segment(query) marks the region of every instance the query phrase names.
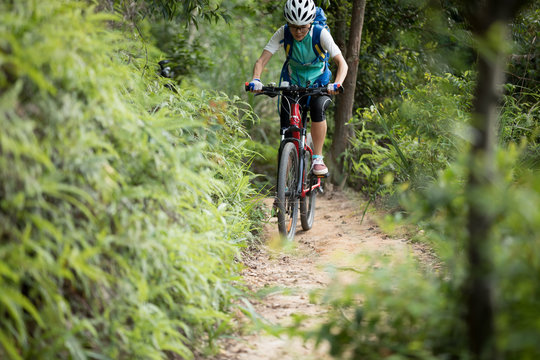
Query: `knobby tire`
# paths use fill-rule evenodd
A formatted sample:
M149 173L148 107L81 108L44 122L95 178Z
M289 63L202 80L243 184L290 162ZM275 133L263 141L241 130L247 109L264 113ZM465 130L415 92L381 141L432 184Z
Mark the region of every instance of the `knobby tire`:
M282 151L278 173L277 192L277 206L278 224L279 232L289 240L293 240L296 230L298 215L298 199L295 193L297 189L299 161L297 149L294 143L289 142L285 144Z
M312 227L314 222L315 208L317 190L313 190L315 191L308 192L305 197L300 199L300 216L302 228L305 231L310 230ZM308 189L317 183L317 179L311 172L312 163L312 159L311 155L309 151L305 151L305 155L304 156L305 160L304 177L303 175L304 183L304 188ZM308 134L306 138L306 144L313 150L313 144L311 134Z

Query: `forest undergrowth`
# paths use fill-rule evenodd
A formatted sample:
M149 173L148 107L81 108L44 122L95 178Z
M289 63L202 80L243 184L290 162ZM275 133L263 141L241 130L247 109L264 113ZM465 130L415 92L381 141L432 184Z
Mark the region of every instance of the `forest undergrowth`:
M193 351L203 352L212 347L215 339L229 329L231 299L241 291L232 284L237 278L239 252L253 239L259 223L257 192L252 188L246 160L253 156L242 146L246 133L242 124L249 113L239 113L240 99L173 84L158 76L157 62L164 56L152 43L147 22L132 26L116 14L101 12L85 1L32 1L0 2L0 169L0 359L130 359L193 358Z
M540 269L540 213L537 205L540 200L539 163L540 95L538 81L538 24L540 12L537 4L520 14L510 25L511 40L498 39L505 52L506 81L498 87L502 101L495 110L498 119L494 160L490 167L490 175L482 186L468 186L468 180L482 171L486 164L477 161L469 154L476 137L474 106L475 88L479 79L473 60L467 68L450 67L452 60L464 61L473 48L482 54L484 44L473 38L461 24L451 23L456 18L425 18L416 24L419 28L431 22L446 21L448 28L426 26L438 36L446 49L452 41L458 55L446 62L439 61L436 68L424 65L423 80L408 75L418 70L418 64L427 48L412 51L409 46L422 37L403 32L397 41L378 46L396 46L393 50L387 48L359 67L390 73L383 81L389 86L399 80L401 85L391 87L394 94L373 94L366 81L367 104L359 107L348 125L354 133L344 159L351 186L362 191L371 202L376 202L387 209L387 228L407 226L412 234L412 240L429 244L443 266L435 273L423 271L412 263L397 271L384 267L364 272L360 281L337 290L342 296L334 298L328 293L330 313L318 331L306 333L299 330L297 334L330 344L332 356L339 359L476 359L471 352L470 314L464 293L472 267L467 255L470 228L483 224L470 224L469 215L473 207L493 224L482 252L490 264L489 284L493 289L493 338L488 346L503 359L534 359L540 356L538 341L540 334L538 303L540 287L536 279ZM378 62L393 61L388 55L393 51L400 55L411 51L413 56L396 57L397 66L377 67ZM383 27L378 23L374 31L368 26L366 51L377 45L371 41ZM392 8L396 3L382 2ZM397 18L388 21L393 25ZM451 8L446 14L458 9Z
M275 171L279 133L275 102L243 94L243 85L259 52L282 19L282 0L255 2L248 0L186 0L181 7L177 1L0 1L0 318L0 359L139 359L186 358L216 351L216 340L232 331L231 311L244 294L239 281L240 252L256 238L262 218L257 186L271 184ZM501 88L503 101L497 110L499 122L492 176L486 186L468 190L467 179L481 167L468 156L473 137L471 113L478 74L473 54L482 45L467 28L456 2L378 0L367 2L354 115L347 126L351 131L350 145L343 157L349 186L388 210L386 228L406 225L416 241L428 243L442 264L436 273L427 272L410 262L397 269L376 267L359 274L363 280L334 290L343 296L321 296L329 310L318 330L306 332L299 325L286 332L329 344L331 355L340 359L470 359L463 292L468 266L465 256L467 217L472 205L492 221L488 252L493 263L495 347L503 359L535 359L539 357L540 261L540 208L539 145L540 111L538 29L540 11L536 2L509 24L511 42L499 41L507 55L506 82ZM333 37L346 32L351 1L324 1ZM173 79L160 78L157 62L172 58ZM281 64L278 58L263 75L263 82L277 81ZM328 142L334 133L330 122Z

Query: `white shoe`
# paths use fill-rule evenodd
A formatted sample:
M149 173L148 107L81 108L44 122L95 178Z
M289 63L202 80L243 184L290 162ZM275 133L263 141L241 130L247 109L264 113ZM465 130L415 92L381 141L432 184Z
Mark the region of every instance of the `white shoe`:
M312 172L317 176L322 176L327 174L328 173L328 169L324 163L323 158L322 156L313 159L312 168Z

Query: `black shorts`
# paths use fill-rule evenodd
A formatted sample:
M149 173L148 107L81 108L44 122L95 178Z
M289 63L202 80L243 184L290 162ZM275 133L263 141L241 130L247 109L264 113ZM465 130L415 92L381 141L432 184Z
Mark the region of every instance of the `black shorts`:
M332 101L330 96L326 95L319 95L317 96L311 96L310 98L306 97L300 101L300 107L302 108L306 104L309 98L309 105L311 121L314 122L321 122L326 120L326 111L328 107ZM290 107L288 99L282 96L281 99L280 120L282 128L290 126ZM305 118L306 115L303 111L302 118Z

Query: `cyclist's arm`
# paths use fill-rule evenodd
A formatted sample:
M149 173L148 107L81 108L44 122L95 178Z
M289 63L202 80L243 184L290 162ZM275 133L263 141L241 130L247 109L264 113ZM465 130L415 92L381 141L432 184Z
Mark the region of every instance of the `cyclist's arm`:
M322 47L328 52L330 56L337 64L338 69L335 77L334 82L335 83L343 84L348 71L348 67L347 63L342 54L340 49L335 43L330 33L324 28L321 33L321 37L320 39ZM332 96L338 92L331 91Z
M266 65L270 59L273 55L270 51L266 50L263 50L262 54L256 62L253 71L253 79L260 79L263 71Z
M283 43L284 35L284 26L283 26L277 30L267 44L264 49L261 55L255 64L253 74L253 79L259 79L266 65L274 53L276 53Z
M337 55L332 59L337 63L338 68L336 76L334 82L337 83L342 84L345 79L346 75L347 75L348 67L347 63L342 54L341 53Z

